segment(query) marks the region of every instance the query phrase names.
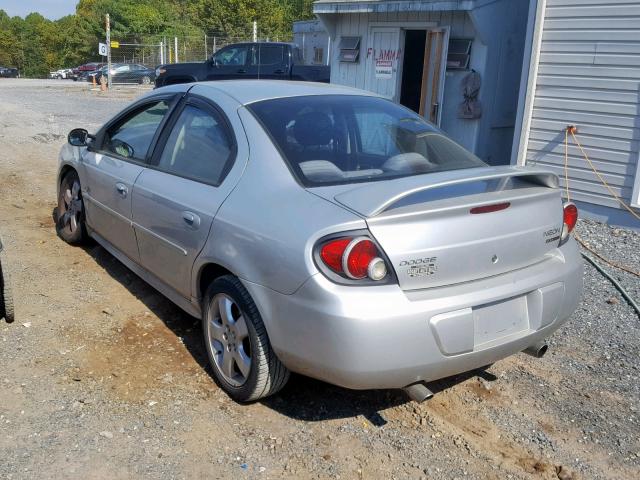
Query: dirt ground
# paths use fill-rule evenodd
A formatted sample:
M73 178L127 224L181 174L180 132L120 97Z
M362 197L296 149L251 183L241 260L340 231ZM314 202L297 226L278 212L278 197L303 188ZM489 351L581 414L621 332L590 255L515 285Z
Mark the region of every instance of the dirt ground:
M398 391L354 392L295 375L281 394L246 407L232 402L211 380L197 320L183 313L97 245L81 248L70 247L56 237L52 215L55 204L55 173L58 152L69 129L83 125L92 131L141 92L137 90L101 94L69 81L0 80L0 232L6 245L7 268L12 275L18 321L0 327L0 478L130 479L141 478L296 478L389 479L394 478L625 479L640 478L639 368L640 320L610 286L589 267L585 272L585 300L568 325L552 336L549 354L539 361L520 353L487 369L434 383L435 398L418 406ZM613 240L631 251L640 252L640 236L627 232ZM589 227L605 234L608 227L594 224ZM638 270L637 257L626 261Z

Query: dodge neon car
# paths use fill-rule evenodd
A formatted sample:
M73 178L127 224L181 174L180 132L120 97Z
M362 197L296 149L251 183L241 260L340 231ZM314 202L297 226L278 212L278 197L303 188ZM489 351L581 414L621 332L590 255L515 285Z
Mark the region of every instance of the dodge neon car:
M126 108L94 134L74 129L60 155L58 182L58 234L74 245L90 236L185 311L202 319L205 343L216 381L236 401L251 401L275 393L284 386L291 371L353 389L404 388L414 400L429 398L428 382L489 364L523 350L541 356L547 338L571 316L580 298L583 264L571 233L578 216L574 204L563 204L557 176L544 169L488 166L412 111L368 92L332 85L249 80L178 85L157 89Z

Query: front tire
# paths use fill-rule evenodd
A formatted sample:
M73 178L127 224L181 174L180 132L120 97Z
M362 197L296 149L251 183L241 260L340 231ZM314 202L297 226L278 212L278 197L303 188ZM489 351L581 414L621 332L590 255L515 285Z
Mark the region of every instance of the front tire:
M70 244L76 245L84 243L87 238L85 223L85 214L80 181L78 175L75 171L71 171L63 177L59 191L56 227L57 234L66 242Z
M148 85L152 82L151 81L150 77L146 76L144 76L143 78L142 76L141 83L143 85Z
M275 394L287 383L290 373L277 357L272 348L263 322L254 301L240 281L234 276L228 275L216 279L206 291L203 302L203 330L206 349L215 379L220 387L233 399L240 402L251 402Z

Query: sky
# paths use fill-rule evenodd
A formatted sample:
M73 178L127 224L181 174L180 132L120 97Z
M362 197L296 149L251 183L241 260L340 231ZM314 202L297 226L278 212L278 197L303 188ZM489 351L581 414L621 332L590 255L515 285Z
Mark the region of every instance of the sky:
M47 18L54 20L70 14L75 13L75 7L78 0L0 0L0 9L5 10L9 16L19 16L24 17L30 13L37 12Z

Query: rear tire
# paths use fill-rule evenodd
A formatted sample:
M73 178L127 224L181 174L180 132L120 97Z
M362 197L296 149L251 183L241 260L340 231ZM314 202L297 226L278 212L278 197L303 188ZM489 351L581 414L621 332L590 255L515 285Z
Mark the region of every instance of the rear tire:
M206 349L216 382L230 397L239 402L251 402L274 394L284 387L290 376L288 369L278 359L271 346L266 329L254 301L239 279L230 274L216 279L208 288L203 299L203 330Z
M56 227L57 234L66 242L73 245L83 244L88 237L85 224L85 213L80 182L77 172L73 170L65 175L62 180L59 191Z
M2 267L1 260L0 262L0 319L5 318L6 322L10 323L14 322L15 318L13 298L9 275L8 271Z

